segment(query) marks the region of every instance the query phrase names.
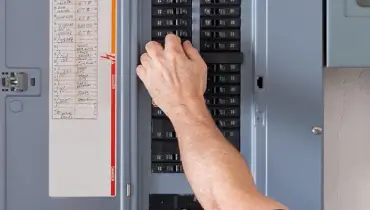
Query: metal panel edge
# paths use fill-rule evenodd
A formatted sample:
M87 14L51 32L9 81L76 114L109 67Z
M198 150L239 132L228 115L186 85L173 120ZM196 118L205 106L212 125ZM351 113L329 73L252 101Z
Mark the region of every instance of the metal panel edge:
M137 127L138 125L137 134L137 140L136 144L138 153L135 157L138 157L138 184L136 188L139 194L138 201L134 209L137 210L145 210L149 209L149 194L150 188L151 166L151 101L150 97L141 81L137 79L136 88L138 89L137 96L138 105L137 108L141 111L137 113ZM132 38L132 44L137 50L131 55L136 58L132 58L132 69L136 71L136 66L139 62L139 57L142 52L144 52L146 43L151 40L151 0L137 0L135 4L132 6L132 10L136 13L132 21L138 23L137 29L138 33L138 36Z
M131 184L131 178L132 168L130 167L131 157L130 143L133 138L131 138L132 132L136 127L129 119L135 119L136 116L132 117L133 110L131 108L131 94L136 88L130 87L131 79L128 75L131 73L130 63L131 53L127 53L126 49L130 49L130 21L131 17L130 8L130 0L117 0L117 53L116 57L117 67L117 108L117 145L120 151L119 156L117 160L120 167L120 178L118 183L120 190L120 210L130 209L130 199L127 195L127 184Z
M5 136L6 138L5 129L5 96L4 94L0 92L0 209L4 209L5 210L6 206L6 141ZM5 0L0 0L0 68L6 68L5 65Z

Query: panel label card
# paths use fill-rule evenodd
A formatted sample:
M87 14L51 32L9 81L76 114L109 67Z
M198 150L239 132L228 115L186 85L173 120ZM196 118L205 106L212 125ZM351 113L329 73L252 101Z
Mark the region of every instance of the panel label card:
M50 62L49 95L49 195L53 197L108 197L116 195L116 67L115 61L116 45L116 0L50 0Z

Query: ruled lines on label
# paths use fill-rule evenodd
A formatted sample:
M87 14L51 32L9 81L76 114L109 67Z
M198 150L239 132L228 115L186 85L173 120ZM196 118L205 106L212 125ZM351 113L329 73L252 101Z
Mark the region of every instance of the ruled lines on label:
M99 39L98 34L98 0L53 0L52 13L52 84L52 115L53 119L97 119L98 115L98 42Z

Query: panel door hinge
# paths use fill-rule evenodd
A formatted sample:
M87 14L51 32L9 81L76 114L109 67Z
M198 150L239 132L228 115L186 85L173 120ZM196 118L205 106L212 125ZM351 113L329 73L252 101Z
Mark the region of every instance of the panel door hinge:
M126 185L126 196L129 197L131 196L131 184L129 183L127 184Z

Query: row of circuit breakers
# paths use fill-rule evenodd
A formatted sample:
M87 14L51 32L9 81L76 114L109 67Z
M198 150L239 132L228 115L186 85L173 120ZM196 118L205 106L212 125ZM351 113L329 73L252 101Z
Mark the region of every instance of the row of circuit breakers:
M242 60L242 56L240 50L240 6L241 0L200 0L200 24L200 51L208 65L208 85L205 96L208 107L217 125L221 130L226 138L238 149L240 144L240 65ZM165 37L169 32L179 36L184 40L192 40L192 0L152 0L152 40L163 43ZM152 153L151 157L152 165L152 173L183 173L176 135L176 134L169 120L161 110L152 104Z
M240 6L241 0L200 0L200 44L199 49L208 66L208 84L205 96L206 102L215 122L227 139L240 151L240 69L243 57L240 51L240 24L241 20L240 15L241 10ZM162 111L154 105L152 105L152 116L151 169L152 173L183 173L183 169L175 132L169 120ZM152 39L163 44L165 36L170 32L179 36L184 40L192 40L192 0L152 0ZM193 195L150 194L150 210L166 209L170 210L177 209L186 209L201 210L202 208Z

